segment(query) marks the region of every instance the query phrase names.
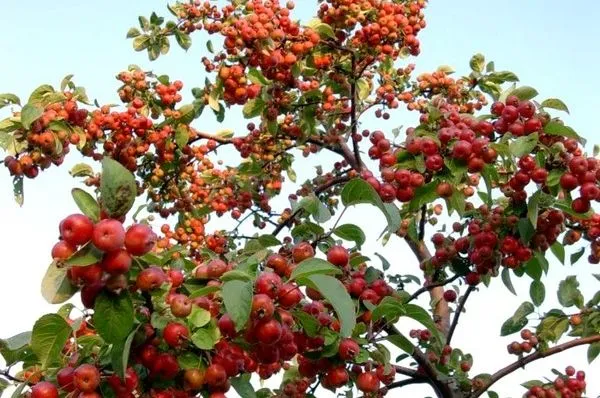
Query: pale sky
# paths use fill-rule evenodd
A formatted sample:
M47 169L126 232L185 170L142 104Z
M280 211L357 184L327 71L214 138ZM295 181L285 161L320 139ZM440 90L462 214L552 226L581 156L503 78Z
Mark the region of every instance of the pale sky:
M431 1L426 13L428 27L419 37L422 43L422 55L408 62L417 64L417 71L433 70L440 65L452 65L459 74L468 73L468 61L472 54L480 52L495 63L498 70L508 69L516 73L524 84L535 87L540 93L539 100L558 96L570 107L571 115L563 115L566 121L592 144L600 141L598 118L600 82L596 68L600 62L600 3L590 0L578 2L578 7L559 0L451 1ZM33 89L44 82L57 86L65 75L73 73L75 82L86 87L90 98L97 98L100 103L118 103L116 74L133 63L182 80L185 84L184 92L189 100L189 89L203 83L204 74L200 59L207 48L199 36L186 56L173 42L171 53L151 64L143 53L135 53L125 35L128 28L136 23L138 15L148 15L154 10L167 17L164 0L145 0L88 2L63 0L53 2L4 0L0 6L2 65L0 69L0 92L13 92L25 100ZM70 189L78 183L67 174L70 167L82 159L71 153L62 167L43 171L35 181L25 180L25 205L21 209L13 202L10 179L6 170L0 170L0 250L2 257L0 268L0 300L2 311L0 337L8 337L31 328L37 318L58 308L45 303L39 292L39 283L50 260L50 250L58 236L58 224L61 219L77 210L70 196ZM471 296L453 345L473 354L475 361L471 374L492 373L516 359L506 353L506 345L519 336L498 337L501 325L522 301L528 300L529 278L513 279L520 297L509 294L499 280ZM592 374L600 375L600 359L589 367L585 358L586 348L578 348L534 364L506 378L493 389L503 397L519 398L525 391L519 384L528 380L550 377L552 366L561 370L569 364L588 372L588 397L600 395L600 380ZM361 207L347 212L344 221L362 225L370 238L363 252L379 264L372 252L379 252L390 260L393 272L418 274L418 269L407 248L395 237L382 249L375 240L386 221L374 212L368 213ZM542 310L547 311L557 304L555 292L559 281L568 275L578 275L587 300L598 288L598 282L589 275L600 272L600 266L588 264L583 260L575 267L561 265L551 257L551 269L546 284L547 298ZM242 132L246 123L234 111L220 126L209 111L195 124L206 131L229 128ZM399 111L386 123L377 120L377 128L391 128L415 123L414 115ZM314 8L314 0L299 0L295 16L307 20ZM401 390L403 396L420 397L429 394L421 387L408 387ZM306 167L297 167L300 182L304 179Z

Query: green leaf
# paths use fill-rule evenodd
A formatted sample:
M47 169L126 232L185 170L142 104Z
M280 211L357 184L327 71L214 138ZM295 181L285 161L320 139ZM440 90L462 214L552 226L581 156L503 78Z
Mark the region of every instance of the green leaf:
M200 357L192 352L188 351L178 355L177 359L180 367L185 370L192 369L197 369L202 367L202 361Z
M194 104L188 104L181 106L178 110L180 114L180 118L176 120L182 124L187 124L191 123L194 119L196 115L196 110ZM189 137L184 142L176 141L176 142L181 148L187 144ZM177 136L176 139L177 141Z
M11 337L7 339L0 339L0 347L4 347L12 351L17 350L25 346L29 345L32 337L32 332L23 332Z
M239 396L245 398L256 398L256 394L252 385L250 382L250 374L245 374L240 376L229 379L232 386Z
M266 85L270 84L271 82L270 80L265 77L259 69L254 68L250 68L248 71L247 76L248 80L255 84Z
M93 196L87 192L79 188L75 188L71 190L74 201L77 205L84 215L88 216L93 222L98 222L100 219L100 214L101 210L99 205Z
M300 325L307 336L311 337L315 337L318 333L320 328L320 324L318 322L316 318L307 313L303 311L296 311L292 313L293 316Z
M40 106L34 105L29 103L24 105L21 111L21 121L23 128L28 130L31 127L32 123L36 121L44 113L44 109Z
M482 54L478 53L474 55L473 55L470 61L470 66L473 71L474 72L478 73L482 73L484 71L485 63L485 58Z
M365 243L366 237L361 228L353 224L344 224L339 226L332 231L333 234L345 240L350 241L354 241L359 249Z
M137 195L137 189L134 175L118 162L106 156L102 162L102 175L100 185L101 198L103 207L109 216L117 218L126 214L132 207Z
M510 269L508 268L503 268L501 274L501 278L504 284L510 292L516 296L517 294L512 283L510 275Z
M518 308L512 317L504 322L501 328L501 336L509 335L517 332L521 330L528 322L527 316L534 312L535 309L532 303L528 302L523 302Z
M21 105L19 97L13 94L9 93L2 93L4 94L0 94L0 109L10 104L14 104Z
M211 40L208 40L206 43L207 50L211 53L215 53L214 52L213 44Z
M576 139L581 140L581 138L573 129L558 122L554 121L549 121L544 127L544 133L550 135L559 136Z
M310 21L307 25L314 30L323 38L328 38L335 39L335 34L332 27L329 25L320 21L319 19L315 18L314 20Z
M537 96L538 94L537 90L531 87L527 86L523 86L518 88L517 88L510 92L510 95L513 95L517 97L521 100L530 100Z
M213 348L220 338L220 333L218 328L213 325L212 327L208 328L201 328L196 331L192 334L191 339L194 345L199 348L205 350L209 350Z
M560 262L564 265L565 263L565 249L563 245L557 241L550 248L552 252Z
M576 252L571 254L570 261L571 265L575 265L582 256L584 255L585 251L585 247L583 247L578 251Z
M175 142L179 148L182 148L186 146L189 140L189 131L187 127L183 125L179 125L176 130L175 135Z
M411 304L404 305L405 312L405 316L409 317L420 323L428 329L437 339L438 343L443 343L445 340L436 325L429 313L423 308L417 305Z
M577 280L576 276L568 276L567 278L559 283L558 296L559 303L564 307L570 307L575 305L579 308L583 308L583 296L579 289L579 283Z
M365 78L361 78L356 81L358 99L361 100L365 100L370 95L371 89L368 80Z
M391 265L387 259L378 253L373 253L377 256L378 256L382 263L382 265L383 271L387 271L391 266Z
M243 116L247 119L256 117L261 115L267 104L260 98L255 98L246 102L242 110Z
M600 342L597 342L590 344L587 351L587 359L590 364L597 358L600 353Z
M55 314L48 314L41 317L35 324L32 331L31 340L31 349L35 354L41 365L45 369L53 365L61 364L61 354L64 347L72 332L72 330L68 323L59 315Z
M545 287L544 285L541 281L533 280L530 286L530 296L534 305L539 307L544 301L545 297Z
M175 37L177 42L182 49L187 50L191 47L192 42L189 34L185 33L178 29L175 32Z
M344 206L352 206L357 204L366 203L374 205L382 210L388 222L388 230L394 234L400 226L401 221L399 212L396 206L392 204L384 204L378 194L372 186L364 180L359 177L348 182L344 187L341 193L342 202Z
M126 35L126 38L133 38L137 37L141 35L141 33L138 28L133 27L129 29Z
M560 339L563 334L567 331L569 326L569 322L568 317L564 316L549 315L545 317L537 327L536 331L541 340L545 341L556 342Z
M91 166L88 165L84 163L80 163L73 166L73 168L68 172L74 177L92 177L94 176L94 172Z
M545 99L540 105L544 108L550 108L563 111L569 113L569 110L567 106L562 100L555 98Z
M13 196L16 202L19 206L22 206L24 202L24 181L23 176L15 176L13 180Z
M133 327L134 323L134 309L132 300L130 295L126 293L117 296L103 291L96 299L94 308L93 323L99 335L108 343L117 343L126 339Z
M67 276L67 268L64 267L58 268L56 262L52 262L49 266L43 278L41 286L41 292L46 301L51 304L59 304L64 302L71 298L78 290L75 286L72 285Z
M220 290L220 287L216 286L207 286L199 289L195 289L193 290L189 288L189 285L185 284L186 288L191 291L191 293L189 297L191 299L208 295L212 293L214 293Z
M43 106L47 105L45 98L50 95L55 94L54 88L50 85L45 84L36 88L31 94L27 102L30 104L35 105Z
M98 263L102 259L103 253L99 250L90 242L89 242L67 259L62 262L66 266L86 266Z
M322 296L333 306L341 325L340 334L344 337L350 337L356 323L356 317L354 304L343 284L337 279L328 275L314 274L303 278L308 281L311 286L321 293Z
M211 313L203 308L194 305L192 311L188 319L190 324L197 328L202 327L206 325L210 322L211 318Z
M132 44L135 51L141 51L147 48L150 44L150 36L146 35L140 35L135 37Z
M515 157L521 157L525 155L530 154L534 148L538 145L539 139L538 134L534 133L526 136L519 137L509 144L509 150L511 154Z
M129 361L129 357L131 350L131 346L133 342L135 336L140 326L139 324L127 337L123 342L113 343L111 351L111 363L114 371L121 379L125 378L126 369L127 369Z
M415 348L411 341L403 335L401 334L393 334L386 337L386 340L393 344L405 352L411 355L413 354Z
M250 315L253 295L253 284L249 281L233 280L224 283L222 286L222 296L226 311L231 317L235 324L238 331L244 327L248 321Z
M331 213L329 210L315 194L311 194L301 199L297 206L297 207L303 209L307 212L313 217L316 222L320 223L324 223L331 219Z
M520 384L525 388L529 389L536 386L543 386L545 383L543 381L537 380L530 380L530 381Z
M310 258L301 262L295 267L290 276L290 280L291 280L309 277L310 275L321 274L327 274L332 275L341 274L342 272L339 268L328 262L324 260L317 258Z

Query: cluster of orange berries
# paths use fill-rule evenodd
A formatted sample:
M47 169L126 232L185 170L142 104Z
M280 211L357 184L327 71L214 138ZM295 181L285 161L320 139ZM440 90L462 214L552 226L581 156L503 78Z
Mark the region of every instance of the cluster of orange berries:
M247 84L249 83L245 74L245 66L237 64L230 67L223 65L219 70L219 77L223 82L224 91L223 96L224 100L229 104L244 104L249 99L257 98L261 90L261 86L257 84Z

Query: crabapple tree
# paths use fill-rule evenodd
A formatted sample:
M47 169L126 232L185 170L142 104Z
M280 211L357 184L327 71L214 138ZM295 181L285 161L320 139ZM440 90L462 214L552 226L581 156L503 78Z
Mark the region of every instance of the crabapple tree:
M438 398L499 397L490 388L505 376L535 361L585 344L590 363L600 354L600 293L584 298L575 275L547 288L544 284L551 254L563 263L587 260L591 271L600 262L600 216L593 207L600 198L600 159L584 152L585 140L557 117L569 109L560 99L538 99L536 89L519 84L515 73L497 69L479 53L471 58L466 76L456 78L450 66L416 76L406 58L420 54L419 34L426 26L426 0L320 0L312 21L296 21L293 1L266 0L192 1L169 4L169 19L153 13L127 32L135 51L146 51L150 61L167 54L172 43L188 50L194 38L210 37L202 63L210 78L191 90L193 101L182 101L183 82L133 65L117 75L119 106L89 101L86 91L67 76L57 88L44 84L33 91L26 102L13 94L0 94L0 106L11 113L0 122L0 143L17 202L23 203L25 186L76 151L85 159L69 172L83 184L71 190L76 210L58 225L59 238L49 255L49 267L41 282L44 299L53 304L63 304L55 313L44 315L28 331L0 341L0 353L8 367L0 372L0 389L15 385L14 397L224 397L234 392L243 397L311 397L324 388L345 396L379 397L412 384L424 384ZM515 361L483 375L470 372L474 358L452 342L467 301L497 278L514 294L511 278L530 279L530 294L503 324L500 335L519 335L506 349ZM395 269L383 256L375 263L364 250L366 220L343 217L347 208L358 205L376 208L388 222L379 244L405 245L415 256L418 269ZM568 366L544 381L535 379L523 383L525 398L582 397L586 390L585 372ZM416 115L413 127L383 131L368 125L367 114L386 120L401 109ZM227 113L238 111L249 121L233 130L206 132L197 125L201 114L225 122ZM299 182L295 172L310 156L322 163L308 180ZM262 380L279 376L279 387L254 389L253 374ZM541 311L547 291L556 291L560 308ZM404 331L399 321L409 319L422 326ZM217 228L214 221L227 219L232 228ZM421 306L417 298L430 295L429 305Z

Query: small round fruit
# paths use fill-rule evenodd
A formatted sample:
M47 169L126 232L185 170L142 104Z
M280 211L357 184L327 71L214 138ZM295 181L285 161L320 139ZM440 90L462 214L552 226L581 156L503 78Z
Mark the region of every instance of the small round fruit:
M190 299L185 295L181 294L177 294L171 298L170 305L171 312L175 317L184 318L191 314L192 308L192 303Z
M73 381L75 386L79 391L84 392L91 392L95 391L98 387L100 383L100 373L98 369L94 366L89 364L83 364L75 369L73 376Z
M93 229L92 242L97 248L103 251L110 252L118 250L123 246L125 239L125 232L122 224L118 220L110 219L104 219L96 224Z
M145 269L140 272L137 278L136 283L137 288L143 291L148 291L159 288L163 283L167 281L167 276L161 268L157 267L151 267Z
M327 253L327 259L330 263L339 267L343 267L347 265L349 260L349 254L347 249L341 246L337 245L330 248Z
M94 224L87 216L80 214L72 214L60 222L59 229L61 238L74 246L82 245L88 242L92 237L94 228Z
M189 337L189 330L185 325L176 322L172 322L167 325L163 331L163 337L165 341L170 347L177 348L182 346L186 342Z
M340 358L345 361L350 361L354 359L358 355L360 348L358 344L353 340L349 338L345 338L347 339L342 340L339 347L338 352Z
M31 398L58 398L59 396L58 390L56 386L49 382L44 381L34 385L31 390Z
M281 339L282 333L282 329L281 325L276 319L271 319L266 321L261 322L255 327L254 332L257 339L260 343L267 345L272 345L277 343Z
M309 242L300 242L292 248L292 256L293 260L296 264L306 259L314 257L315 253L314 249Z
M118 250L106 253L104 256L101 264L105 272L114 275L119 274L123 274L128 272L132 262L132 259L130 255L126 250L122 249L118 249Z
M380 382L375 373L371 372L366 372L359 375L356 380L357 388L365 393L373 393L378 391Z
M124 242L126 250L133 256L141 256L152 250L157 240L157 236L147 224L134 224L127 229Z
M58 372L56 377L57 379L57 383L62 390L67 392L71 392L75 390L75 387L73 383L74 375L74 368L70 367L65 367Z
M224 367L218 364L213 363L206 369L205 376L205 381L209 386L214 387L221 387L225 385L227 381L227 375L226 371Z
M449 302L453 302L456 301L457 297L457 295L456 291L452 290L446 290L443 296L445 301Z
M76 247L64 240L61 240L55 244L52 249L51 254L52 258L56 260L64 260L72 256L76 252Z

